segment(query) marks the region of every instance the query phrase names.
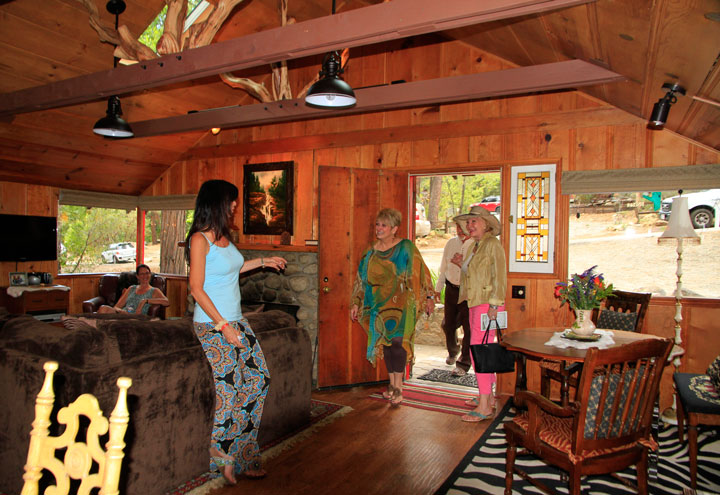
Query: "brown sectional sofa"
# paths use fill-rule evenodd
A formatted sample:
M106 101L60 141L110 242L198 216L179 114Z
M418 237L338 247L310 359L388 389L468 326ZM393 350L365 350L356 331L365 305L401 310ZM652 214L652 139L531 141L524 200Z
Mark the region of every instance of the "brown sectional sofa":
M44 377L42 366L47 359L59 361L59 369L55 376L56 409L67 404L83 393L95 394L106 417L110 414L117 398L116 380L120 376L129 376L134 382L128 393L130 416L120 488L120 492L127 495L160 495L208 470L208 451L214 404L214 391L211 370L193 330L190 319L155 321L139 318L105 319L103 314L98 316L97 327L71 330L41 322L29 316L0 317L0 396L5 404L0 410L0 493L20 493L36 397ZM303 426L310 418L311 370L311 348L307 331L295 326L295 318L281 311L246 314L258 337L271 373L271 380L259 436L261 447Z

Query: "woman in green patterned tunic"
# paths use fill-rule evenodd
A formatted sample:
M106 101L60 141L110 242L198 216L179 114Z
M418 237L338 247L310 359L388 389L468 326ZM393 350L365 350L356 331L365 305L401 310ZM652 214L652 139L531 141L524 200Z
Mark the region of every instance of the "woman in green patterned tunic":
M376 242L362 255L352 295L350 316L353 321L358 321L368 334L367 359L375 366L378 355L383 356L390 380L388 390L382 394L395 405L402 403L402 388L405 366L413 357L414 334L416 321L423 311L430 313L434 310L434 292L430 272L418 250L411 241L397 237L397 232L403 216L397 209L385 208L378 213L375 223Z

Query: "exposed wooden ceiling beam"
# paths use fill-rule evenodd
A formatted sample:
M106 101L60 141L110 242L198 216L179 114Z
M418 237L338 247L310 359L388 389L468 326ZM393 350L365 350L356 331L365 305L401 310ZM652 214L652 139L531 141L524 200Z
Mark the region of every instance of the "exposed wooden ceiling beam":
M579 60L559 62L505 70L360 89L356 90L357 104L350 109L320 109L307 106L301 98L269 103L229 107L207 110L180 116L131 123L136 138L206 129L214 127L229 128L250 125L258 125L323 117L330 117L385 110L471 100L517 94L523 94L623 81L626 77L601 67Z
M460 0L442 1L436 0L393 0L393 1L273 29L127 66L0 95L0 118L16 114L77 104L155 87L248 68L279 61L300 58L333 50L366 45L400 38L537 13L591 2L596 0Z
M428 124L418 124L395 127L362 130L358 131L296 136L245 142L216 144L191 148L179 157L177 161L203 160L237 156L269 154L277 153L280 147L283 153L304 151L322 148L332 148L382 144L390 142L453 138L475 136L501 135L538 132L551 133L561 129L608 126L627 126L639 124L646 125L646 120L611 106L587 108L508 117L494 117Z

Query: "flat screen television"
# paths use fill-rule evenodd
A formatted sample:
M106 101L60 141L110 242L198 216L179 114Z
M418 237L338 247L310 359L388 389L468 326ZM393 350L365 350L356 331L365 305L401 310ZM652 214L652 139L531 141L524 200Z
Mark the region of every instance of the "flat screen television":
M0 214L0 230L3 234L3 239L0 243L0 261L36 261L57 260L57 218L51 217Z

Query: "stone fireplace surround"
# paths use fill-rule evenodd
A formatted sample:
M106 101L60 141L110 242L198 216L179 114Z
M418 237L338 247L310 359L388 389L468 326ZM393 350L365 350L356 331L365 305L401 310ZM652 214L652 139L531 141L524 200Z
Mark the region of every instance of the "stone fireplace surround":
M285 270L281 273L277 273L273 270L256 271L246 275L241 273L240 280L241 297L244 303L258 302L277 303L295 305L299 307L297 314L298 326L307 329L313 349L313 381L316 382L317 374L317 361L316 357L317 347L318 283L318 256L316 252L284 251L280 249L266 250L260 250L238 249L247 260L263 257L281 256L286 259L288 263Z

